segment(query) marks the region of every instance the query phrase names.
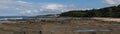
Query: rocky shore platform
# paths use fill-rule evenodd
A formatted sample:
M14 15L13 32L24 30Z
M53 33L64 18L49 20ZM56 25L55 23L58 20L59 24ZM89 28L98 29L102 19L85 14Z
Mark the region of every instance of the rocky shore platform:
M32 19L28 19L14 20L7 22L2 23L1 21L0 28L0 34L120 34L120 22L109 21L105 21L93 19L85 18L78 18L80 19L76 19L62 20L51 20L53 19L49 20L44 20Z

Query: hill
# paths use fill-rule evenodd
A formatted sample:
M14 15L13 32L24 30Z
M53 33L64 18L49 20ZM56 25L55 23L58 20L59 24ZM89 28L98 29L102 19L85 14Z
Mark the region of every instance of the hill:
M61 13L60 16L69 17L112 17L119 18L120 16L120 5L116 6L114 6L102 8L98 9L86 10L73 10Z

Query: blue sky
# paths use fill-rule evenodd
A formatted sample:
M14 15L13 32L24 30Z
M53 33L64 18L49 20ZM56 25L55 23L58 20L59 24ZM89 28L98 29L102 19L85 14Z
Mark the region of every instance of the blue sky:
M0 16L31 16L38 15L53 14L58 14L62 12L65 12L71 10L89 10L95 8L101 8L115 5L119 5L120 4L120 0L0 0Z
M73 4L79 7L84 8L99 8L107 6L105 3L104 4L102 0L35 0L33 1L29 0L25 0L23 1L31 2L40 3L38 2L43 3L54 3L67 4ZM97 5L97 6L96 7L96 5Z

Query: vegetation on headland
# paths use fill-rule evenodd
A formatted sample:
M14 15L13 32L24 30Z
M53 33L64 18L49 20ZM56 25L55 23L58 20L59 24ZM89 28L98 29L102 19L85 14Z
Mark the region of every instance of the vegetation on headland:
M120 16L120 5L116 6L107 7L99 9L86 10L74 10L66 12L61 13L60 16L69 17L112 17L119 18Z

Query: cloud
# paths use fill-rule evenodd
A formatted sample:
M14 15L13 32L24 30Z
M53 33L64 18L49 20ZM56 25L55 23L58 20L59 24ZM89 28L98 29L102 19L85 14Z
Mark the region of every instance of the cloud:
M9 11L9 12L17 14L24 15L37 15L50 14L54 14L64 12L70 10L79 9L81 8L75 7L75 6L71 4L71 5L64 4L54 3L37 3L27 2L19 0L0 0L0 12L4 12L4 13ZM17 13L15 13L15 12L16 12Z
M39 14L37 15L41 14L39 15L48 14L55 14L63 12L67 10L74 9L75 9L74 6L70 5L66 5L54 3L44 3L40 4L42 3L38 4L40 3L36 4L34 3L32 4L30 5L32 6L27 6L27 8L22 8L22 12L20 13L27 14Z
M43 8L48 9L54 10L57 9L62 9L66 6L58 4L57 4L49 4L45 6L43 6Z
M105 2L106 3L110 5L119 5L120 4L120 0L104 0Z

